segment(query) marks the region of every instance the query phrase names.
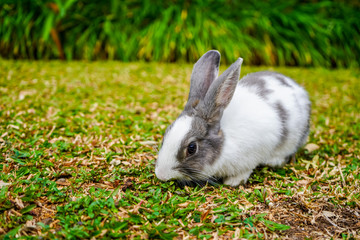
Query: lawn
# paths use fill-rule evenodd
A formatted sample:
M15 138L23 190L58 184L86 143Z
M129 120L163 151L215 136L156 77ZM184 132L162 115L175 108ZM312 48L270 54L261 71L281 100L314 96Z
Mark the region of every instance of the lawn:
M41 62L0 60L0 238L7 239L15 237L48 239L59 238L157 238L168 239L185 237L206 239L243 238L251 239L264 238L289 238L293 239L316 238L355 239L360 237L360 70L329 70L318 68L286 68L248 67L244 61L241 75L265 69L276 70L295 79L308 90L313 104L311 130L308 145L297 154L297 161L280 169L258 168L251 176L247 185L233 188L222 185L181 186L174 182L159 182L154 173L154 165L158 148L167 125L171 123L183 109L188 92L192 65L186 64L134 63L109 62Z

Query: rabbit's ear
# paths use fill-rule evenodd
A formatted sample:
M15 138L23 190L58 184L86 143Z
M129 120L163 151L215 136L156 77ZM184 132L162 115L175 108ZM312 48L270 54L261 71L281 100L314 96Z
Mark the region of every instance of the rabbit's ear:
M220 53L215 50L210 50L201 57L195 64L192 72L190 90L189 94L188 101L185 107L185 111L194 108L199 102L199 101L203 100L210 86L215 79L218 75L219 71L220 57Z
M201 105L201 111L205 119L209 120L211 122L217 122L221 120L223 110L225 109L230 102L234 94L240 76L240 72L243 59L239 58L236 62L231 65L227 70L216 79L210 87Z

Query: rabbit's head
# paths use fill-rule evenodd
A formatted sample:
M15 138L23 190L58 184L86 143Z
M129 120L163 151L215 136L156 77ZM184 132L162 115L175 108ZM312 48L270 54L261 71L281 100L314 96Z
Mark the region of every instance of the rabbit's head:
M223 74L218 77L220 60L220 52L212 50L204 54L197 62L194 66L191 78L191 82L190 91L187 103L184 110L176 120L166 130L156 163L155 172L156 176L161 180L165 181L173 179L182 180L207 180L212 178L208 170L218 158L222 150L224 138L220 125L220 121L224 110L231 100L235 91L239 78L241 65L243 60L240 58L227 69Z

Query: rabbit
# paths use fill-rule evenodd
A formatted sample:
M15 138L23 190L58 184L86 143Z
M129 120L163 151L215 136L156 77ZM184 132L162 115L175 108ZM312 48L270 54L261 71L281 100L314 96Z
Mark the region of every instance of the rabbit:
M166 129L155 165L155 173L158 179L165 181L171 180L188 181L207 181L213 179L223 179L224 184L234 187L246 183L253 170L258 166L280 167L287 163L295 154L300 147L305 144L309 133L309 127L311 104L307 92L293 80L277 72L264 71L248 74L239 81L241 65L244 59L240 58L218 77L220 61L220 53L214 49L204 54L195 64L192 72L188 100L182 112L176 120Z

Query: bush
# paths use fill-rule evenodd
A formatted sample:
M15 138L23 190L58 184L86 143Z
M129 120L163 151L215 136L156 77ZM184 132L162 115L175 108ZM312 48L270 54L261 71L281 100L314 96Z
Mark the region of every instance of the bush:
M48 59L85 59L89 60L106 59L118 59L124 61L188 61L192 62L209 49L218 49L222 54L224 62L228 63L233 61L239 56L243 57L247 64L340 67L358 67L360 56L360 20L360 5L355 1L345 3L341 1L302 1L298 0L282 1L273 0L263 1L198 0L194 1L160 1L150 0L116 1L56 0L52 1L30 0L17 0L9 1L3 0L0 4L0 55L5 58Z

